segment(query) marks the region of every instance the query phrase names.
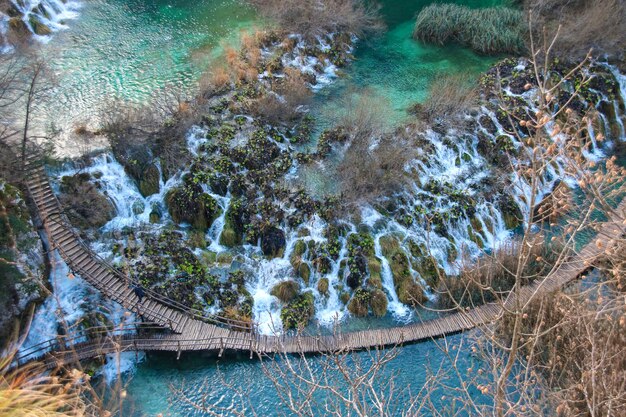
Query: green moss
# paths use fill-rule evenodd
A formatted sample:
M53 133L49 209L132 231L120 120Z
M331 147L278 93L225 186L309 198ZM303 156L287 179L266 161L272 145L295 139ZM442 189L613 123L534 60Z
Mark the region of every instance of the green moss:
M284 303L288 303L294 299L298 295L299 291L299 285L295 281L289 280L288 281L284 281L275 285L270 292L272 295L276 297Z
M307 325L315 313L314 302L314 297L312 292L308 291L297 296L285 306L281 309L281 318L284 328L289 329L300 329Z

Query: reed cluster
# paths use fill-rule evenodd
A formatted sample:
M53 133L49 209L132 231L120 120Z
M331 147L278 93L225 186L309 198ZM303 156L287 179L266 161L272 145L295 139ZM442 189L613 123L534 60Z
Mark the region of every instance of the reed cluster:
M499 7L475 9L454 4L433 4L423 9L418 15L413 34L414 38L425 42L443 45L451 43L457 43L469 47L478 53L487 54L509 53L516 54L525 52L527 24L521 11L506 7Z

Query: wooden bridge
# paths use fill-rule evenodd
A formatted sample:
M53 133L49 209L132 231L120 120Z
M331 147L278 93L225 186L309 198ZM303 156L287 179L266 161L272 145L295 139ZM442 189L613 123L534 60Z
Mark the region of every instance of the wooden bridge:
M90 250L73 229L63 213L62 208L52 189L43 166L33 158L28 163L27 187L44 226L51 248L56 249L72 271L101 291L103 295L119 303L126 309L135 313L151 325L138 326L138 331L126 328L112 331L105 329L94 340L84 341L85 337L68 336L49 341L33 347L16 359L19 364L39 359L51 368L76 361L122 351L168 351L180 353L184 351L218 351L220 356L224 350L248 351L252 354L283 352L287 353L330 352L396 345L440 337L461 332L496 321L503 313L502 305L491 303L434 319L397 327L366 330L329 335L269 336L256 334L249 324L215 316L206 317L203 313L189 308L148 290L140 302L132 287L134 283L126 276ZM590 262L602 254L601 246L592 241L546 278L521 288L518 300L511 296L504 303L511 308L516 302L527 303L537 295L561 288L584 273L589 267ZM624 234L626 229L621 219L626 219L626 198L615 211L620 215L603 225L597 238L605 240ZM155 325L162 331L154 331Z

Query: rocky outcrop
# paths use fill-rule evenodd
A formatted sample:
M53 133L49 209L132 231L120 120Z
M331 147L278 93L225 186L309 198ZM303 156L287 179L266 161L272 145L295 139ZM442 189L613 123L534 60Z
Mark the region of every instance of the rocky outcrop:
M4 346L15 327L17 319L26 311L28 305L41 297L41 281L45 268L45 256L41 242L31 220L27 207L18 189L0 180L0 289L0 347Z

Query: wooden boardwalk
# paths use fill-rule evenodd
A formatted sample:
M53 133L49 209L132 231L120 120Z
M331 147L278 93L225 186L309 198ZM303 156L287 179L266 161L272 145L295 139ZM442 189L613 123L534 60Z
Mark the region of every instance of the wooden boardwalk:
M218 316L204 317L199 313L149 290L141 303L136 296L129 278L102 259L89 249L75 232L63 214L61 206L50 186L47 174L39 163L33 160L27 181L28 190L43 223L51 247L57 250L73 272L79 275L109 298L142 317L145 321L163 327L162 332L114 333L86 342L69 338L49 341L34 347L18 359L19 363L43 358L48 368L119 351L168 351L180 353L184 351L217 351L220 355L225 350L247 351L258 354L281 352L287 353L330 352L410 343L457 333L496 321L503 314L502 305L492 303L434 319L397 327L366 330L329 335L269 336L257 334L245 323L225 319ZM511 309L518 303L527 303L537 295L561 288L589 269L589 262L601 255L602 251L595 241L586 246L545 279L521 288L518 300L511 297L504 303ZM610 236L618 236L626 232L626 228L621 220L604 223L597 239L608 240ZM626 198L616 209L622 219L626 219Z

